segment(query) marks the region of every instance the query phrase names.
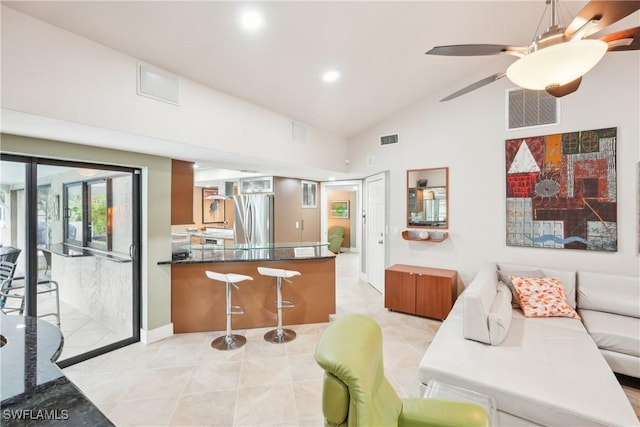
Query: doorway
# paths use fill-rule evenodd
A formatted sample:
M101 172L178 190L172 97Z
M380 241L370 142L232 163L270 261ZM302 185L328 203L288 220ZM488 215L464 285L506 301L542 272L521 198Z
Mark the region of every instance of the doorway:
M343 239L339 246L339 252L361 252L362 238L362 217L361 213L362 201L362 181L358 180L349 180L347 181L334 181L321 183L321 204L324 208L321 212L321 219L322 241L328 241L328 232L331 227L340 227L344 230Z
M14 274L16 289L11 290L12 297L3 302L2 311L9 315L38 316L59 326L63 334L64 345L58 364L64 367L139 340L140 320L140 173L140 169L1 154L0 162L0 249L14 248L19 251Z

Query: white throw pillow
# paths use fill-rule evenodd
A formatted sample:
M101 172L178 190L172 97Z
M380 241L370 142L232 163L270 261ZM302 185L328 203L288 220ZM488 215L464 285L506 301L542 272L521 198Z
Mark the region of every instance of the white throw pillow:
M512 318L512 307L511 302L512 296L510 291L507 286L500 282L497 287L497 292L489 313L487 318L489 331L490 343L492 345L498 345L505 339L508 334Z

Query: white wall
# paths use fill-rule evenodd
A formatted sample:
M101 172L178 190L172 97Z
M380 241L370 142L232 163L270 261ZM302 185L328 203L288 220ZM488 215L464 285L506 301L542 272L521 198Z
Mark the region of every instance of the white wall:
M350 171L368 175L384 170L390 170L390 235L387 240L391 245L389 264L399 263L457 269L466 285L483 262L496 260L538 264L542 266L569 268L639 276L640 264L638 252L638 208L637 165L640 158L640 54L636 52L618 52L607 54L601 63L584 77L581 89L561 100L561 123L557 125L517 131L505 131L505 89L512 87L506 78L449 102L440 103L435 99L425 99L349 140ZM602 128L617 127L618 252L612 253L576 250L507 247L505 241L505 139ZM409 242L402 239L400 232L406 228L406 170L449 166L450 238L442 243ZM396 132L400 134L400 143L395 146L379 147L378 136ZM373 156L373 166L367 166L368 156ZM459 88L451 87L451 93Z
M302 165L341 172L345 172L346 140L313 127L307 128L307 141L303 144L292 142L291 119L184 78L180 78L180 107L136 95L136 59L23 14L2 5L2 108L124 132L265 159L265 161L281 161L282 152ZM174 157L181 158L178 151Z

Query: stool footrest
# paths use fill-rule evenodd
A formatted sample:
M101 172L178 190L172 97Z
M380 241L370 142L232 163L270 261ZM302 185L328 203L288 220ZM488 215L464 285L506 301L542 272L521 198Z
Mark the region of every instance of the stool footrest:
M295 306L295 304L293 302L285 300L282 300L282 308L294 308ZM272 303L276 306L277 306L277 300Z
M244 314L245 312L244 308L243 308L239 306L234 306L232 305L230 310L230 314Z

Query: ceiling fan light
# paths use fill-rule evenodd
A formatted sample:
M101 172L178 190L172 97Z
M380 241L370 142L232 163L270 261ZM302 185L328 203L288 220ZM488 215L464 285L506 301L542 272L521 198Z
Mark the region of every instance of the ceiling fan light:
M514 83L523 88L533 90L542 90L551 86L561 86L573 81L582 76L598 63L608 49L607 43L600 40L587 39L560 43L534 52L514 62L507 70L507 77Z

